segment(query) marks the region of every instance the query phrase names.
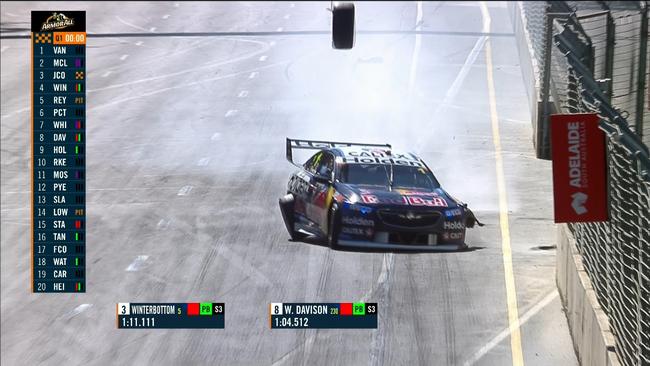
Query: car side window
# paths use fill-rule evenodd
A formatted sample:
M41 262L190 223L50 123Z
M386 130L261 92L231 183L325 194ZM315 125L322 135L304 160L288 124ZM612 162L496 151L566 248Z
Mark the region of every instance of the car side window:
M334 160L333 156L329 153L323 153L323 155L319 165L318 164L317 171L318 175L324 176L329 178L332 174L334 166Z
M319 151L310 158L304 165L305 170L311 173L316 173L317 169L322 158L324 154L322 151Z

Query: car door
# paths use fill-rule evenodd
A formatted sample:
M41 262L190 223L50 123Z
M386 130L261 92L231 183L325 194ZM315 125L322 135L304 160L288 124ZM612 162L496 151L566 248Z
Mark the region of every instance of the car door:
M315 172L323 153L319 151L315 154L303 165L303 169L295 173L292 177L289 183L289 189L294 195L295 202L294 207L294 213L302 217L311 221L309 213L311 209L311 204L313 192L312 184L313 174Z
M323 154L315 166L312 175L311 186L312 198L310 204L309 216L310 220L317 224L324 233L327 231L327 221L328 212L332 197L333 191L332 185L334 166L334 155L328 151L322 151Z

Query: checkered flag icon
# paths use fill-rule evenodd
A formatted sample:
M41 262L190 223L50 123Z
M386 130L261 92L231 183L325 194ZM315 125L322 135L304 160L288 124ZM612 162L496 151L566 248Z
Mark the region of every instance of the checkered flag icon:
M51 33L37 33L35 39L35 43L52 43Z
M75 79L84 79L84 72L82 71L76 71L75 74Z

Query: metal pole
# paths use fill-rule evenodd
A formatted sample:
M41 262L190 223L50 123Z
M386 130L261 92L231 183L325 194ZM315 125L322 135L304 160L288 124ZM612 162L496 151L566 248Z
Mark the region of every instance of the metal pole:
M647 57L648 25L648 7L646 3L641 10L641 22L639 48L639 62L637 70L637 93L635 115L636 120L635 123L635 131L641 139L643 136L643 116L645 101L645 76Z
M605 63L605 78L609 80L608 83L606 93L607 91L608 102L611 103L611 99L613 91L613 73L614 59L615 37L615 24L612 17L611 12L608 11L607 16L606 29L606 40Z
M553 23L556 16L552 13L547 13L545 35L544 60L541 90L542 113L538 115L536 130L536 143L537 157L543 159L550 159L550 144L547 145L549 133L549 103L551 71L551 58L553 43Z

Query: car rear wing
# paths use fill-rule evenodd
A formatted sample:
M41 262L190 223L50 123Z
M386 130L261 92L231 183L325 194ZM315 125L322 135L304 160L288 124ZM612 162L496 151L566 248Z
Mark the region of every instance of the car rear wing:
M319 150L328 148L341 147L357 146L370 147L381 147L390 149L392 148L390 144L375 144L361 143L341 142L327 141L305 140L294 139L286 138L286 157L288 161L295 165L297 165L293 160L293 149L308 149Z

